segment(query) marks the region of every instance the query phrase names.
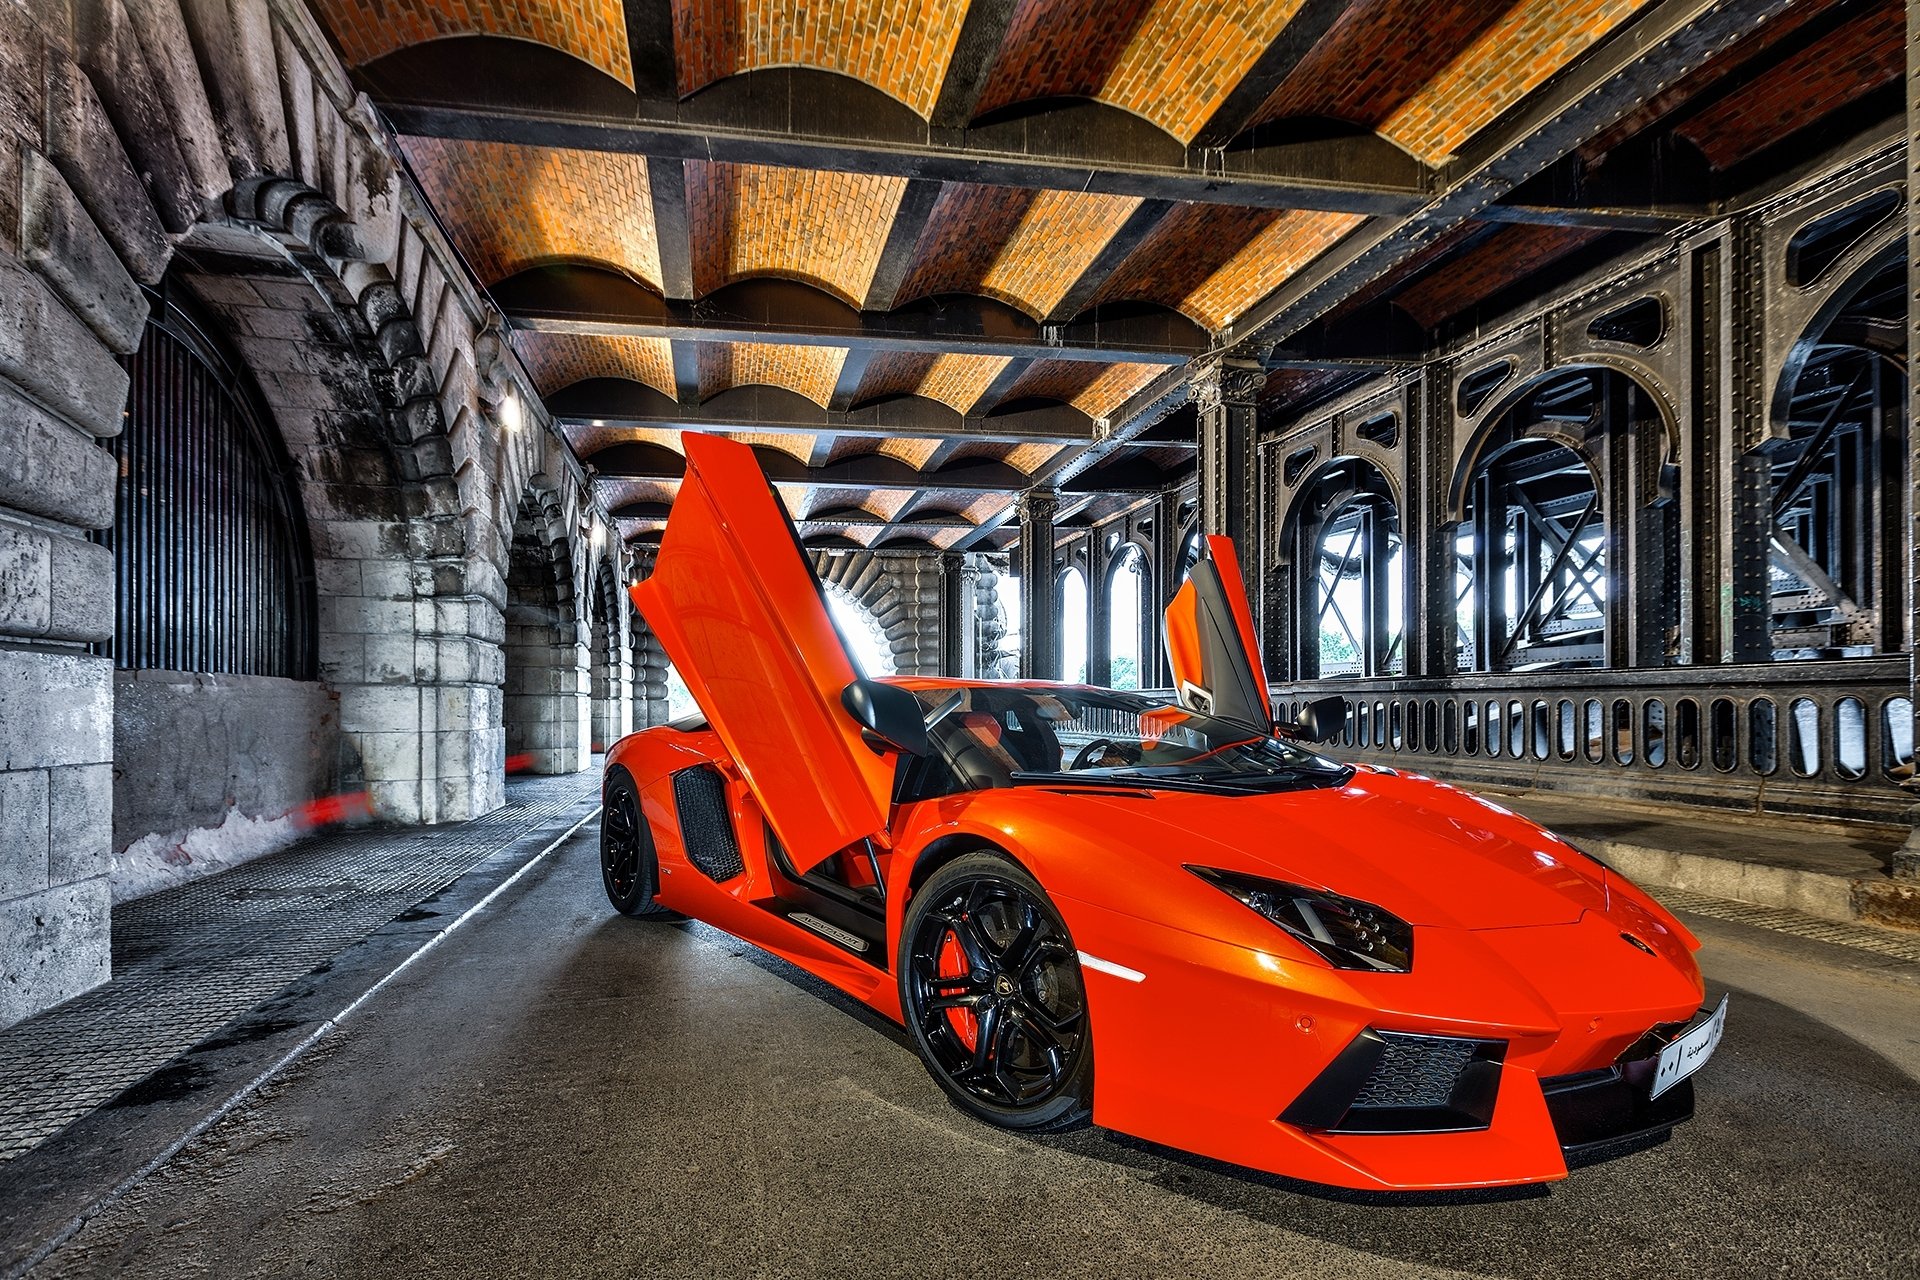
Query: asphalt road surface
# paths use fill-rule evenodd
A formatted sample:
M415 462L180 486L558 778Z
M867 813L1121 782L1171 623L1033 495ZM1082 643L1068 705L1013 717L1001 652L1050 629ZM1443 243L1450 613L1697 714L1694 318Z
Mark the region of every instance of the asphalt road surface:
M32 1273L36 1276L1114 1276L1515 1277L1920 1276L1920 969L1734 925L1699 922L1713 994L1734 993L1726 1039L1699 1081L1699 1114L1668 1143L1587 1169L1542 1192L1385 1198L1331 1193L1146 1146L1091 1129L1041 1139L1010 1135L965 1118L945 1102L897 1031L781 963L702 925L634 922L611 914L600 891L591 823L461 930L424 956L293 1068L90 1223Z

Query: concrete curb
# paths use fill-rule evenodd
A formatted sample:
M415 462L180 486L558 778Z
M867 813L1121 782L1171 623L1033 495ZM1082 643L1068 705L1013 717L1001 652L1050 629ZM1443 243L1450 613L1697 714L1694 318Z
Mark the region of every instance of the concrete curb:
M1578 844L1634 881L1647 885L1679 889L1712 897L1792 910L1831 921L1911 929L1920 928L1920 881L1898 881L1884 877L1851 877L1675 851L1607 839L1582 838Z

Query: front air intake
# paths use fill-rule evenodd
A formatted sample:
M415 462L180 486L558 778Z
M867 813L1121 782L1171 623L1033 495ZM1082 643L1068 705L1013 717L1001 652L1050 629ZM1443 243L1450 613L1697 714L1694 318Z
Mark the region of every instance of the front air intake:
M1485 1129L1491 1122L1506 1042L1372 1030L1363 1030L1278 1118L1302 1128L1341 1133L1434 1133Z

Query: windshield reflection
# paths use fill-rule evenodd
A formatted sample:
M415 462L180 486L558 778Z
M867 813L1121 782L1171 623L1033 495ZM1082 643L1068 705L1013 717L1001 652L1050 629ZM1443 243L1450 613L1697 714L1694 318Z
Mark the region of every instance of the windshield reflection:
M1197 786L1208 790L1257 791L1339 784L1351 773L1347 767L1292 742L1260 734L1247 725L1199 714L1148 696L1077 686L1046 688L945 686L916 690L926 711L947 710L931 728L932 744L956 775L960 790L1037 783L1098 783L1155 786Z

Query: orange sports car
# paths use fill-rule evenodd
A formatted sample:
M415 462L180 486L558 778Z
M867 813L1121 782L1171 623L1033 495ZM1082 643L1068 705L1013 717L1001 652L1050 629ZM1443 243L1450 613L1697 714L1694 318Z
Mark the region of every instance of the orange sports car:
M1337 762L1309 747L1333 707L1309 706L1297 724L1275 724L1231 544L1216 538L1167 613L1176 700L1060 683L864 678L839 635L784 509L743 444L688 434L686 474L652 574L632 592L701 712L624 738L607 755L602 873L613 906L635 917L683 912L775 953L905 1026L936 1082L959 1107L990 1123L1035 1130L1081 1121L1255 1169L1356 1189L1435 1189L1536 1182L1565 1177L1568 1157L1655 1138L1692 1114L1692 1075L1718 1043L1726 1006L1705 1012L1694 937L1642 891L1534 823L1457 788L1405 772Z

